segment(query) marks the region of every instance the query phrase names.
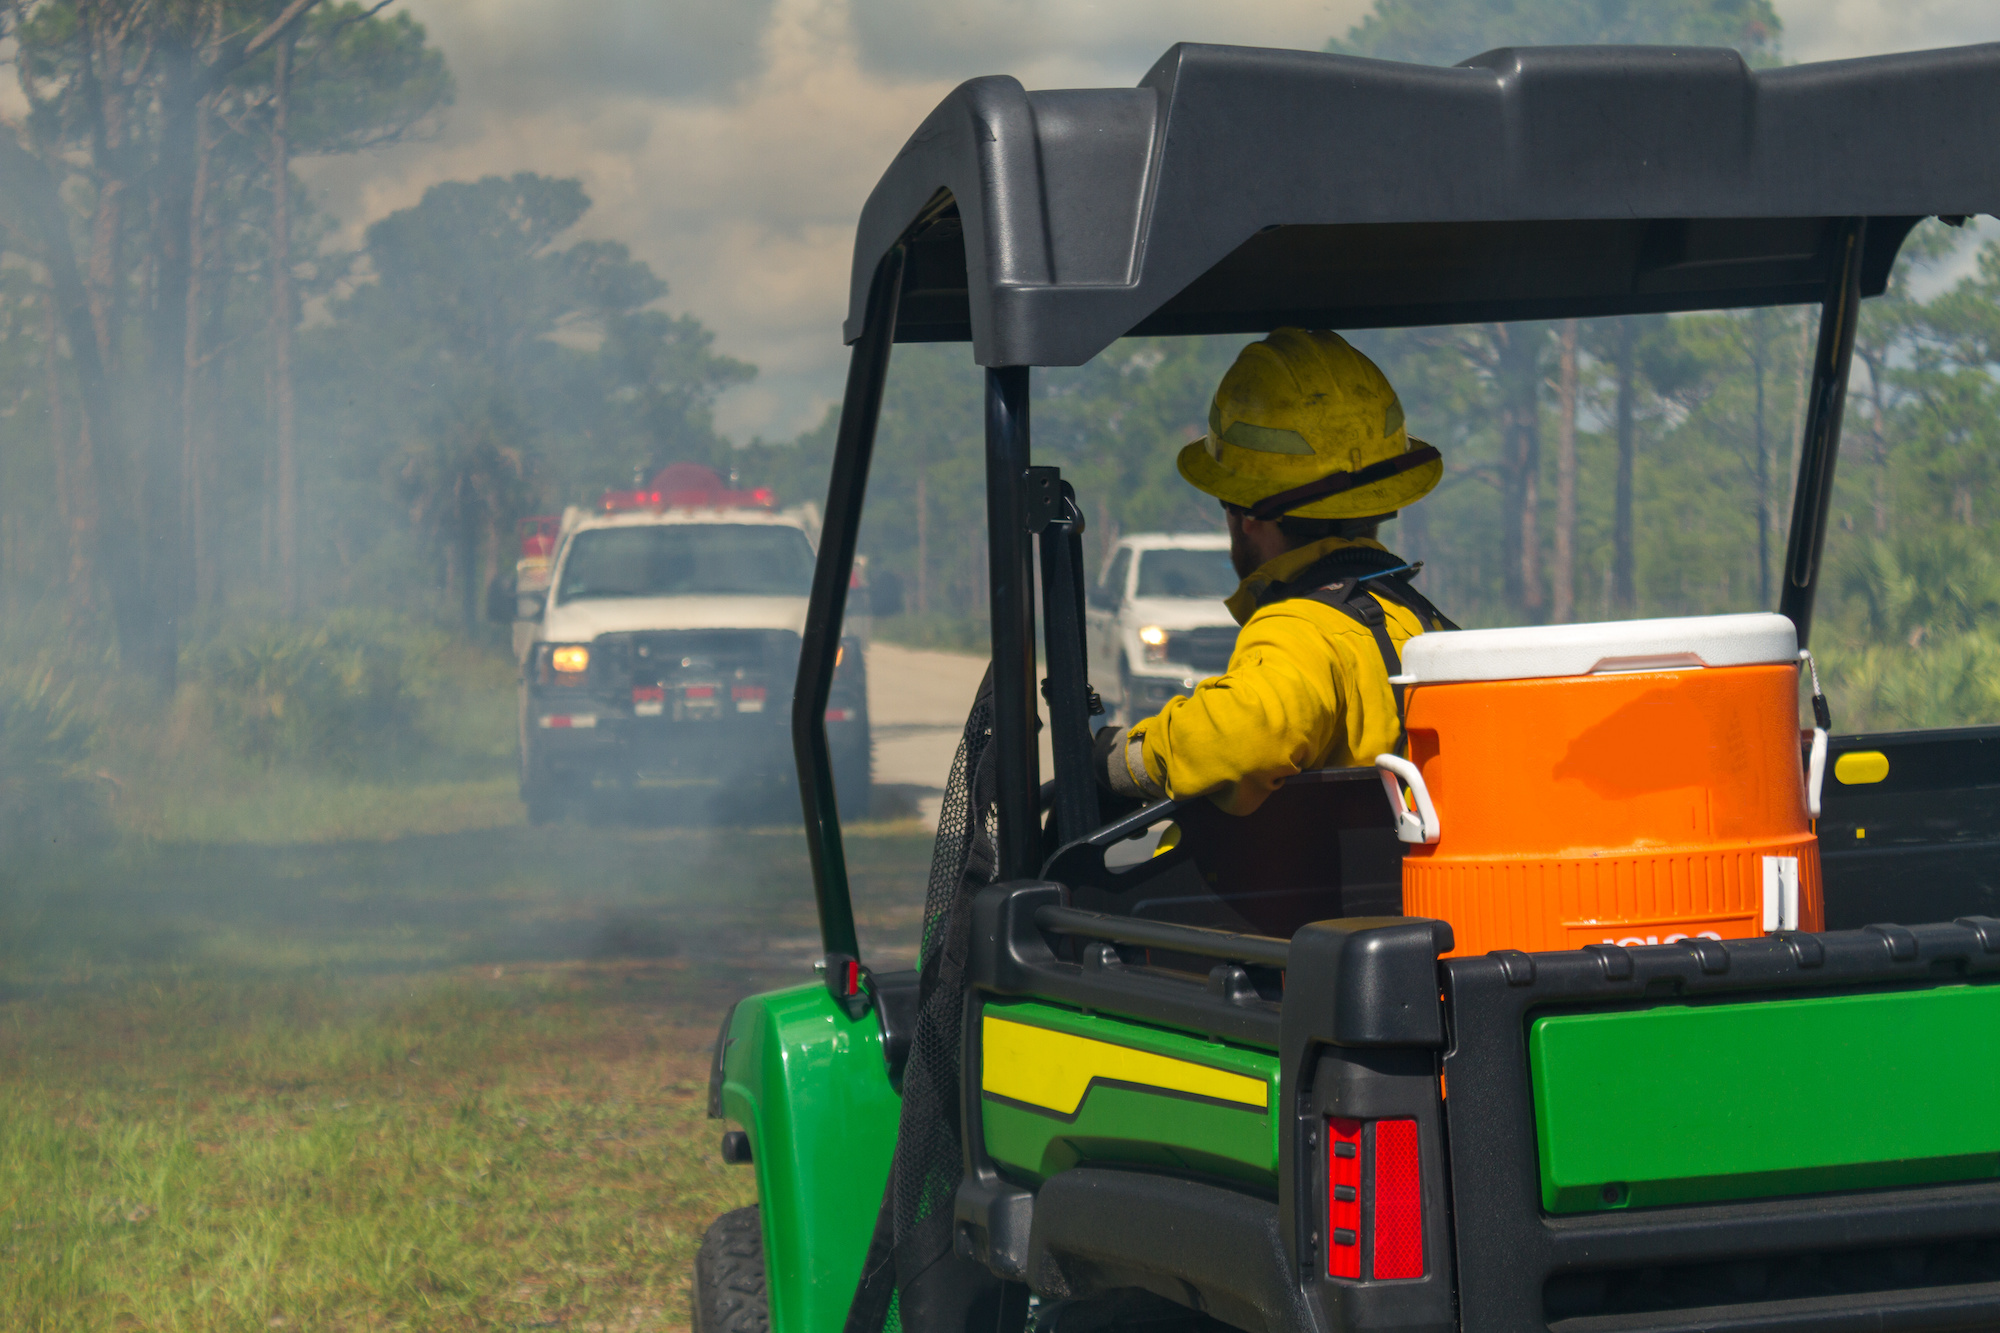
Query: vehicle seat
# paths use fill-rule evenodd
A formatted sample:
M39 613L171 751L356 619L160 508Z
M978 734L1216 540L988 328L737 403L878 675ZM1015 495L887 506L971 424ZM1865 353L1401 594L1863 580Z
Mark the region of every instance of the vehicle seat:
M1248 817L1226 814L1205 798L1159 802L1059 850L1048 862L1043 876L1069 887L1073 906L1089 910L1287 938L1308 922L1343 916L1400 915L1402 845L1394 834L1387 800L1374 768L1316 770L1297 775ZM1180 828L1178 843L1168 851L1122 869L1107 864L1105 854L1126 839L1140 837L1169 820Z

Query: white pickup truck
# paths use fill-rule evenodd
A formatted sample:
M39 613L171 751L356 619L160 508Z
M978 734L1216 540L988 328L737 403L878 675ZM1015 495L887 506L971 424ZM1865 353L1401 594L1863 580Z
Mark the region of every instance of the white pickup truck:
M607 493L596 510L571 509L564 516L548 586L523 655L519 721L520 791L531 823L548 822L576 808L596 818L695 804L706 814L778 807L777 797L796 788L789 727L794 682L814 565L818 515L810 506L778 511L764 492L736 492L702 468L711 483ZM866 805L870 760L864 653L858 640L844 643L826 716L841 796Z
M1188 693L1200 680L1223 673L1239 629L1222 602L1239 583L1229 559L1227 535L1222 533L1137 533L1124 536L1112 548L1097 582L1088 591L1087 622L1091 678L1112 720L1122 724L1150 715L1174 695Z

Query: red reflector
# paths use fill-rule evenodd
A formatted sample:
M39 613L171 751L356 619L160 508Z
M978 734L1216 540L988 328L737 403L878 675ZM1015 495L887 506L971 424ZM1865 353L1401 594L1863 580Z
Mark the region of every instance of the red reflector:
M1329 1117L1327 1121L1328 1147L1328 1275L1337 1278L1360 1279L1360 1202L1362 1121Z
M552 728L569 728L573 725L570 717L561 715L556 715L545 718L545 726Z
M731 692L731 696L733 700L741 702L745 701L760 702L764 701L768 695L765 687L757 686L733 686Z
M1372 1249L1371 1275L1375 1280L1420 1278L1424 1273L1421 1185L1417 1128L1414 1119L1377 1120L1374 1127Z
M705 685L685 686L684 697L691 700L705 700L714 698L716 691L714 686Z
M849 996L857 995L861 989L860 976L860 964L855 960L849 960L845 966L844 993Z
M647 702L663 702L665 697L665 691L663 687L634 687L632 691L632 698L634 703Z

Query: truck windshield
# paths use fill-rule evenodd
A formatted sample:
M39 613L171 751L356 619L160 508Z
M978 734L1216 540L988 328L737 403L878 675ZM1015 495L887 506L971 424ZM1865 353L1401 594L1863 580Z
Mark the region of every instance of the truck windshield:
M739 524L690 524L604 529L577 534L563 564L557 602L591 598L702 595L765 595L804 596L809 593L814 565L813 552L803 533L792 527Z
M1137 597L1225 598L1235 591L1239 582L1226 549L1168 549L1146 550L1140 555Z

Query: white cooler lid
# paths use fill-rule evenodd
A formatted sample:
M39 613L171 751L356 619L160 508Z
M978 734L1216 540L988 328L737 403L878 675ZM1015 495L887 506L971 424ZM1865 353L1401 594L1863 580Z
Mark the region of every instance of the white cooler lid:
M1432 632L1408 640L1401 653L1405 680L1411 683L1486 681L1587 675L1597 673L1788 663L1798 660L1797 632L1789 618L1773 613L1744 614Z

